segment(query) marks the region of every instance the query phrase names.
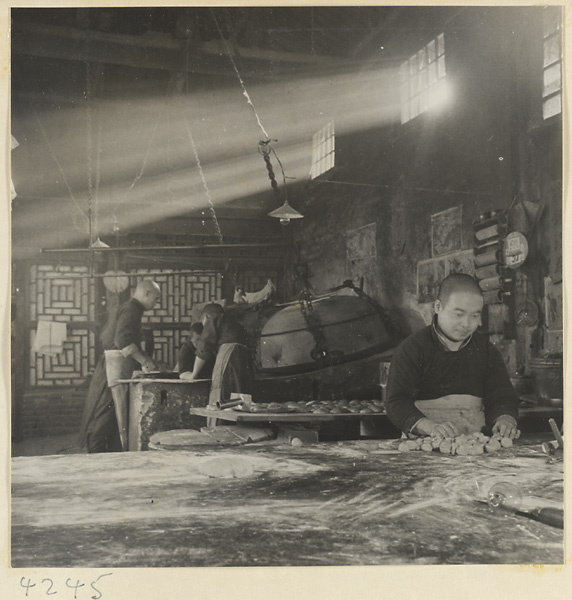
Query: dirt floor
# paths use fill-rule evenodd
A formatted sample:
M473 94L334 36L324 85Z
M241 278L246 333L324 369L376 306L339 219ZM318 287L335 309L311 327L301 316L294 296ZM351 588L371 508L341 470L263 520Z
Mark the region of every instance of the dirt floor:
M77 442L78 433L67 434L67 435L34 438L27 439L21 442L12 443L12 457L27 456L35 456L65 454L80 454L86 452L85 448L80 448Z

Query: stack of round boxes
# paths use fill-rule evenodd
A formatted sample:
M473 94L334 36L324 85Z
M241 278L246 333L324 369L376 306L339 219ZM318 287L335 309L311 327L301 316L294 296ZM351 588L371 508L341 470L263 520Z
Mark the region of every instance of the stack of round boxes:
M490 212L481 214L473 224L474 236L474 254L475 274L484 295L485 304L492 304L501 303L513 294L514 286L514 277L507 275L503 262L503 240L507 233L508 218L505 211L494 210Z

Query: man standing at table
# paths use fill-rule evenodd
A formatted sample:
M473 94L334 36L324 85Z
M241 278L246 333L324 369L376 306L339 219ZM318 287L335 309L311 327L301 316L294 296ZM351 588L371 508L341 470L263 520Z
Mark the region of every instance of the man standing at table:
M134 371L141 368L145 371L157 370L158 366L145 352L141 346L141 323L143 312L152 309L160 298L160 288L153 280L142 280L137 286L131 299L119 307L114 322L107 325L102 334L102 341L105 351L97 365L92 378L82 419L80 434L80 446L87 445L88 453L127 451L128 384L116 382L118 380L131 378Z
M483 294L476 280L467 274L451 274L443 280L435 305L435 315L431 324L410 336L399 345L392 359L388 377L386 408L389 420L406 434L454 437L462 433L472 433L485 427L492 433L511 438L517 437L518 397L511 383L506 366L499 352L484 335L475 332L480 324L483 305Z
M228 400L232 392L252 394L254 379L252 360L248 347L248 335L245 329L230 315L225 313L223 307L216 303L209 303L203 309L201 315L203 330L201 335L196 341L196 355L192 371L181 373L180 378L185 380L192 381L196 380L202 372L209 360L214 360L211 390L209 396L209 405L215 405L217 401L223 401Z
M192 324L190 328L190 333L188 337L181 346L179 352L179 357L176 369L179 373L182 379L186 379L193 371L196 357L196 353L203 330L203 325L200 321ZM203 379L211 379L214 365L214 359L210 359L207 363L201 370L200 374Z

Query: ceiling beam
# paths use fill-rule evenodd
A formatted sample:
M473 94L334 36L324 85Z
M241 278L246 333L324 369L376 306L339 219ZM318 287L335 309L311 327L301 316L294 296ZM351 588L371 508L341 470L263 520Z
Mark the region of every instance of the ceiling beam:
M277 242L275 243L253 243L213 244L180 245L158 246L151 245L147 246L132 246L110 247L86 248L62 248L56 249L50 248L42 249L42 252L107 252L130 251L136 252L141 251L151 251L155 252L159 250L164 251L196 250L211 249L234 250L235 249L268 249L270 248L279 249L288 245L283 242Z
M114 64L138 68L236 77L224 43L218 40L191 44L187 66L185 53L185 41L176 39L169 35L158 33L139 35L118 34L27 22L13 21L11 36L13 55L26 55L46 58L96 63ZM309 54L292 52L280 52L232 46L229 42L230 52L240 57L241 73L245 77L263 79L276 77L279 73L268 68L270 64L282 64L331 67L350 66L347 61Z

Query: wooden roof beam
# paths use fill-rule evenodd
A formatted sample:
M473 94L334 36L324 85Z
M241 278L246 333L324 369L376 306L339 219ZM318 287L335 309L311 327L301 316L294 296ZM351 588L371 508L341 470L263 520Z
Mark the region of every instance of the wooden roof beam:
M221 40L191 44L187 68L185 53L185 42L161 33L138 35L119 34L34 23L21 23L14 21L11 34L13 55L30 55L44 58L119 65L145 69L153 69L169 71L194 73L236 77L224 45ZM279 73L268 68L270 64L334 67L351 66L347 61L309 54L290 52L277 52L252 48L233 47L229 44L233 52L241 58L241 73L244 77L263 79L276 77Z

